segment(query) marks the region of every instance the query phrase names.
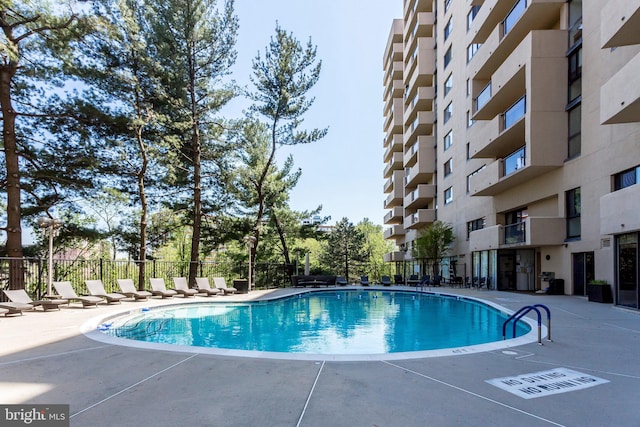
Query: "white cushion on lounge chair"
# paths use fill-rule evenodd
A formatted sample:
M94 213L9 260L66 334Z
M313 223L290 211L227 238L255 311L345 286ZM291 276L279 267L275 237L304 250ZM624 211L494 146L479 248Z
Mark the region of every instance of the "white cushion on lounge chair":
M144 290L140 291L136 289L134 283L132 279L117 279L117 282L123 294L136 300L140 299L145 300L152 295L152 293Z
M175 290L184 297L195 296L199 291L195 289L190 289L188 286L187 279L184 277L175 277L173 278Z
M204 277L200 277L202 278L196 278L196 285L198 288L199 292L204 294L207 296L215 296L221 293L223 293L223 291L217 288L211 288L208 278Z
M171 289L167 289L163 278L150 278L150 283L152 290L152 294L161 296L163 299L167 297L172 297L177 295L177 291Z
M4 290L3 292L11 302L18 304L31 305L33 309L33 307L41 306L45 312L48 309L59 309L59 305L64 304L68 304L70 301L62 299L39 300L33 301L29 296L24 289L15 289L13 290ZM6 303L0 303L1 304L8 304Z
M213 279L215 287L223 291L225 295L228 294L233 294L238 291L237 290L236 288L232 287L227 287L225 279L222 277L214 277Z
M122 294L116 293L107 293L105 289L101 280L85 280L85 283L88 289L90 294L96 296L105 298L108 303L116 302L120 303L122 299L126 298L126 296Z
M104 301L103 298L98 297L94 296L78 296L74 290L72 286L70 281L62 281L60 282L54 282L52 283L58 294L64 299L72 301L80 301L85 308L89 306L97 306L97 304Z

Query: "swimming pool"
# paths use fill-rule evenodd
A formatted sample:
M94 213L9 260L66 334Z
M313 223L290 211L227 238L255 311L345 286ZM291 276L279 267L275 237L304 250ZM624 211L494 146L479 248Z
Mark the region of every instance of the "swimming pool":
M445 349L451 354L467 353L470 348L502 340L502 325L509 315L497 308L477 300L458 296L400 291L362 290L325 290L305 293L274 300L245 303L195 303L140 310L101 323L97 329L107 336L156 344L224 351L290 355L301 354L338 358L351 355L367 356L383 355L386 359L396 354L415 353L415 357L424 357L424 352ZM531 332L531 325L519 322L516 336L521 337Z

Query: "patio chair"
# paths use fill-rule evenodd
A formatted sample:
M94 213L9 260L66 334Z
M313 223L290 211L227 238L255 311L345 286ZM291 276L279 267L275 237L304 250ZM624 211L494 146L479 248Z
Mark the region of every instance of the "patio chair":
M201 278L196 278L196 285L198 290L200 294L204 294L206 296L216 296L221 293L223 293L223 291L217 288L211 288L208 278L204 277L199 277Z
M361 276L360 283L363 286L369 286L369 281L368 276Z
M420 280L416 286L416 288L420 288L422 291L424 288L425 287L429 287L431 286L430 275L423 275L423 276Z
M420 281L420 280L417 274L411 274L408 280L407 281L408 286L417 286Z
M24 289L16 289L12 290L4 290L3 292L11 302L16 304L31 305L31 309L40 306L43 308L43 312L49 309L61 309L58 307L62 304L67 304L70 302L68 300L60 299L56 299L32 300ZM2 302L0 306L2 306L9 303Z
M341 276L338 276L336 279L336 280L335 284L339 286L344 286L348 285L348 282L345 277Z
M127 297L123 294L117 293L108 293L105 289L101 280L85 280L85 283L91 295L101 297L105 299L107 303L115 303L113 302L121 303L122 298L123 299Z
M123 294L130 298L132 298L135 300L145 300L152 296L152 293L144 290L140 291L136 289L132 279L117 279L117 282Z
M390 276L382 276L381 279L381 284L384 286L391 286L391 280Z
M188 287L187 279L184 277L173 277L174 286L175 290L184 297L195 296L199 291L195 289L192 289Z
M234 294L238 290L234 287L227 287L225 279L222 277L214 277L213 279L215 287L223 291L224 295L230 294Z
M71 301L77 301L81 302L84 308L91 306L97 306L97 304L104 301L104 299L100 297L92 296L81 296L77 295L72 286L70 281L62 281L58 282L52 282L53 286L58 294L64 299Z
M404 285L404 280L403 275L398 274L394 274L394 284L399 285Z
M6 317L9 313L10 315L9 310L9 309L4 308L0 308L0 314L6 315L4 316Z
M157 296L161 296L163 300L165 298L171 298L179 293L175 290L166 288L165 283L163 278L150 278L150 283L152 290L152 294Z

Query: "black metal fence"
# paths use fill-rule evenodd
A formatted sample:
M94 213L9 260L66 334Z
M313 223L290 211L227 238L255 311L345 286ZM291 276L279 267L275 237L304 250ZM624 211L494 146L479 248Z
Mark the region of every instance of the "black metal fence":
M84 280L101 280L108 292L118 292L117 279L127 278L132 279L137 287L139 280L139 270L142 263L138 261L131 261L99 259L53 259L52 281L70 281L78 294L86 293L84 286ZM35 298L40 298L48 292L48 263L46 259L34 258L0 258L0 289L10 289L10 268L15 269L16 262L21 260L24 279L24 288ZM273 263L265 264L260 263L254 266L255 282L255 289L265 289L289 286L290 281L289 276L294 270L294 266L288 266L283 263L277 264ZM145 278L164 278L171 287L173 277L188 277L190 261L180 261L150 260L144 262L145 270ZM197 277L224 277L230 286L235 278L247 277L248 272L248 263L238 264L204 261L199 261L197 268Z

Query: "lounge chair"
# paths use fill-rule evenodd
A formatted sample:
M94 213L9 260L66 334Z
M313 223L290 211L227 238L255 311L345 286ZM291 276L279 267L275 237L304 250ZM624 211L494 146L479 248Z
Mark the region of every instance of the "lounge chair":
M136 300L145 300L152 296L152 293L144 290L140 291L136 289L132 279L117 279L117 282L123 294L127 296Z
M407 281L407 285L410 286L417 286L420 281L420 280L417 274L411 274L408 280Z
M204 277L194 279L196 280L196 285L198 289L199 293L203 294L206 296L215 296L224 292L217 288L211 288L208 278Z
M213 279L215 287L223 291L224 295L230 294L234 294L238 290L234 287L227 287L225 279L222 277L214 277Z
M163 299L168 297L172 297L178 294L178 292L172 289L167 289L163 278L149 278L152 290L152 294L157 296L161 296Z
M404 285L404 280L403 276L399 274L395 274L394 277L394 283L397 285Z
M84 308L91 306L97 306L97 304L104 301L104 299L100 297L92 296L78 296L74 290L72 286L70 281L63 281L59 282L52 282L53 286L58 294L64 299L71 301L77 301L81 302Z
M345 277L341 276L338 276L336 279L336 280L335 284L339 286L344 286L348 285L348 283Z
M190 289L188 286L187 279L184 277L174 277L173 279L175 290L184 297L195 296L199 291L195 289Z
M381 284L384 286L391 286L391 280L390 276L382 276L381 279Z
M0 309L5 316L5 317L9 315L18 314L22 315L23 311L34 310L34 305L25 302L13 301L8 302L0 302ZM7 291L4 291L6 295Z
M4 308L0 308L0 314L6 315L4 316L6 317L9 313L10 315L9 310L9 309Z
M369 281L368 276L361 276L360 284L363 286L369 286Z
M126 298L126 296L122 294L118 293L108 293L105 289L101 280L85 280L85 283L90 294L96 296L104 298L109 303L115 302L120 303L122 299Z
M12 303L28 305L31 305L31 309L40 305L43 309L45 311L49 309L61 309L58 307L62 304L67 304L70 302L68 300L58 299L32 300L24 289L16 289L12 290L4 290L3 292ZM2 306L9 303L0 303L0 306Z

